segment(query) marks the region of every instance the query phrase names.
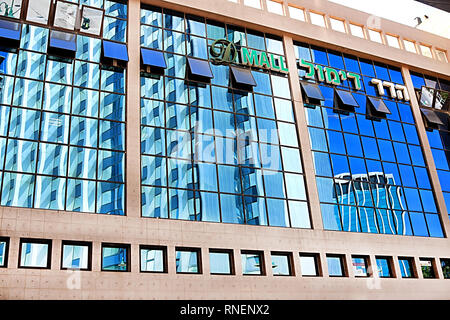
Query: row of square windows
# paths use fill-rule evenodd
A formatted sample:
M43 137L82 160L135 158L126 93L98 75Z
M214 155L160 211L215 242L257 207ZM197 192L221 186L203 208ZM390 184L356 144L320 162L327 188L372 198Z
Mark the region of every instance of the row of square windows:
M394 258L390 256L374 256L376 265L371 265L372 258L367 255L351 255L351 268L355 277L370 278L376 273L381 278L417 278L419 273L415 257L397 257L399 274L396 274L396 269L393 264ZM266 271L265 252L256 250L240 250L242 275L251 275L262 276L270 274L277 276L296 276L292 252L272 251L269 257L271 272ZM20 238L18 268L51 269L52 240ZM92 271L92 242L62 241L62 248L60 269L83 270ZM101 271L107 271L130 272L131 246L127 244L101 243ZM140 272L159 273L167 273L169 265L166 246L139 245ZM175 247L175 267L176 273L185 274L202 274L202 252L201 248ZM216 275L236 275L234 249L208 249L210 273ZM423 278L439 278L436 261L440 262L443 279L450 279L450 259L440 258L418 257ZM300 252L299 255L300 275L306 277L320 277L324 275L320 254ZM349 271L345 254L325 254L326 263L329 277L349 277ZM0 267L13 266L8 262L9 238L0 238Z

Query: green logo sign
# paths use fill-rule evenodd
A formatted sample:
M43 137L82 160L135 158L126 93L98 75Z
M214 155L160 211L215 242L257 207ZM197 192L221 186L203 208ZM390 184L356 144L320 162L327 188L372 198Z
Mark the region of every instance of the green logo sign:
M210 53L213 62L218 63L235 63L265 69L272 70L277 72L288 73L288 69L285 62L285 58L282 56L243 47L239 51L234 43L226 39L218 39L211 44Z
M238 52L234 43L225 39L218 39L220 40L215 40L212 44L210 49L210 53L213 59L212 60L217 63L231 63L235 62L238 55Z

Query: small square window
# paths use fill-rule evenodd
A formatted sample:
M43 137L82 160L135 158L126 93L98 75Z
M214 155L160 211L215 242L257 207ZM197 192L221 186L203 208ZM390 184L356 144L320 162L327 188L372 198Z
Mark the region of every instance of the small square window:
M388 45L395 48L400 48L399 42L399 38L396 36L391 36L393 35L386 34L386 40Z
M302 276L318 276L320 275L319 260L319 254L302 253L300 255L300 263Z
M200 249L188 248L176 248L176 273L187 273L200 274L201 272L200 253Z
M269 12L274 13L280 15L284 15L283 4L280 2L271 0L267 0L267 8Z
M210 273L218 275L230 275L234 274L234 269L233 254L232 250L212 249L209 251L210 265Z
M264 265L264 261L262 252L256 251L241 251L242 267L243 276L244 275L263 275L265 274Z
M405 39L403 40L404 46L406 51L414 53L417 53L417 51L415 43L413 41L405 40Z
M279 276L277 275L289 276L293 275L292 268L292 255L289 253L271 252L271 257L272 269L273 275Z
M320 88L317 84L304 82L301 82L301 87L304 101L306 104L319 105L322 103L320 102L325 100L325 99Z
M28 3L28 8L26 18L29 21L42 24L48 24L50 9L51 4L51 0L29 0Z
M130 257L129 256L130 249L129 245L121 244L102 244L102 271L116 271L125 272L130 271L129 264Z
M6 1L2 1L2 5L0 5L0 16L5 17L11 18L20 19L22 6L22 0L4 0Z
M62 258L61 269L67 269L90 270L91 268L91 243L84 242L62 241Z
M442 272L443 272L444 279L450 279L450 259L440 259L441 263Z
M74 30L75 28L78 11L78 4L68 2L60 1L56 1L55 15L53 25L57 27L69 30Z
M310 19L311 23L318 26L325 27L325 17L323 14L312 12L310 10L309 15L310 13Z
M419 260L422 272L423 278L427 279L436 278L434 267L434 259L428 258L420 258Z
M9 240L9 238L1 237L0 237L0 268L5 267L7 267L8 261Z
M345 27L345 23L344 20L334 18L330 18L330 22L331 26L332 29L343 33L346 33Z
M87 6L83 5L81 14L81 18L80 31L87 34L90 34L99 36L101 33L103 22L104 11L100 9Z
M427 57L432 58L432 54L431 47L424 45L421 44L419 45L422 55Z
M376 257L377 268L379 277L382 278L392 278L393 276L392 269L391 258L389 257Z
M349 25L351 34L353 35L361 38L365 38L363 28L362 26L350 23Z
M167 251L166 247L156 246L140 246L140 272L167 273Z
M192 79L193 80L198 80L209 81L213 76L211 68L209 62L205 60L197 59L189 57L187 58L188 74L188 78Z
M381 32L376 30L368 29L369 38L370 40L378 43L382 43L382 41Z
M255 8L260 9L261 9L261 4L260 0L244 0L244 5Z
M125 44L109 41L103 40L102 43L102 58L108 61L112 60L116 60L120 62L128 62L129 58L128 57L127 47Z
M288 8L289 12L289 16L294 19L302 21L305 21L305 13L304 9L299 8L289 5Z
M369 277L370 275L368 271L368 266L369 268L368 261L368 257L364 256L352 256L352 266L354 271L355 277Z
M3 46L18 48L20 43L21 24L17 22L9 21L1 19L0 20L0 42L1 40Z
M405 257L400 257L398 258L400 270L402 278L414 278L415 276L413 267L414 263L414 259L413 258Z
M48 269L50 268L51 254L51 240L33 239L20 239L20 255L19 268L43 268Z
M340 255L326 255L327 262L328 268L328 272L330 277L344 277L345 275L344 262L344 256Z
M436 55L439 62L440 61L446 63L448 62L447 54L446 51L441 50L437 49L434 51L436 51Z

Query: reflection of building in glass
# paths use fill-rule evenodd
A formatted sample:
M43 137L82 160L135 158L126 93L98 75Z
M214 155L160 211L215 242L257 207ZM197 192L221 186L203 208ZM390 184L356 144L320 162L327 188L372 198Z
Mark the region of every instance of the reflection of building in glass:
M342 227L344 231L360 231L361 226L365 230L377 229L379 233L392 234L405 234L405 217L406 209L402 201L401 187L396 186L394 178L392 174L385 174L381 172L373 172L368 174L359 174L355 175L345 174L341 174L335 177L334 191L338 204L342 205L341 210ZM364 223L364 227L359 225Z

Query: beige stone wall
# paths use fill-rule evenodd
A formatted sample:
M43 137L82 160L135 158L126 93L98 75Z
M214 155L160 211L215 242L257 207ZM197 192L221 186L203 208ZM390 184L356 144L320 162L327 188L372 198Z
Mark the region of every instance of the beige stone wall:
M139 1L129 0L129 40L128 47L130 59L127 78L127 128L126 217L5 207L0 207L0 236L10 237L8 268L0 268L0 299L450 299L450 279L444 279L440 267L436 268L438 279L423 279L419 270L417 279L401 279L397 260L399 256L414 257L416 269L419 267L419 257L433 258L438 266L440 258L450 258L450 239L444 239L323 231L308 135L292 45L293 40L304 40L400 66L405 77L411 68L428 70L442 77L450 78L450 68L448 64L354 37L287 18L276 16L260 10L248 8L227 1L191 0L144 1L162 6L177 7L182 3L186 11L278 34L284 37L287 61L291 71L290 78L310 204L313 230L141 218L140 205L140 153L139 54ZM19 242L20 238L33 238L52 239L51 269L46 270L18 269ZM61 269L61 240L92 241L92 270L75 273ZM375 271L371 278L355 278L351 266L351 255L368 255L373 267L376 255L393 257L395 278L380 279ZM131 272L101 272L101 246L103 242L131 244ZM168 274L139 273L139 245L162 245L168 247ZM198 275L175 274L175 250L177 246L201 248L204 274ZM228 276L210 275L208 252L211 248L233 249L236 275ZM413 97L412 106L436 193L440 212L446 210L417 102ZM263 250L267 276L242 276L240 251L244 250ZM295 277L276 277L271 274L270 251L287 251L293 254ZM315 278L302 277L298 258L299 252L320 254L323 275ZM339 16L356 22L364 18L354 10L316 1L291 1L333 15L339 12ZM403 37L426 38L442 48L450 48L450 41L387 21L382 21L389 32L392 27ZM344 254L349 275L343 278L328 277L325 254ZM442 216L446 235L450 234L450 225L446 212ZM406 81L412 98L412 84Z

